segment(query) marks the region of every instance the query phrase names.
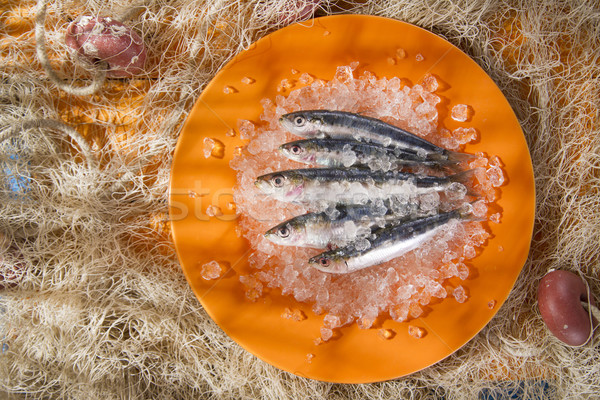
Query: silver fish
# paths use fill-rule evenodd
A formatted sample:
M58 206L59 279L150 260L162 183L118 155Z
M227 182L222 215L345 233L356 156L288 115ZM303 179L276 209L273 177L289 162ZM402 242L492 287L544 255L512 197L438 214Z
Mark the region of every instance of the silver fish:
M286 114L280 117L280 124L287 130L296 135L307 138L322 138L351 139L385 146L389 146L401 149L428 160L447 160L453 162L458 162L471 159L476 156L464 153L459 153L444 149L416 135L405 130L377 119L343 111L319 110L304 110Z
M453 164L447 160L427 160L413 153L398 148L386 147L375 144L346 139L312 138L285 143L279 147L279 151L288 158L299 162L329 167L368 167L374 170L383 170L398 169L403 167L424 165L430 167L440 167Z
M470 212L462 210L451 211L408 221L396 226L382 229L373 235L373 239L361 239L344 247L322 253L313 257L309 261L309 265L323 272L339 274L349 273L387 262L421 246L429 240L452 220L464 221L477 220Z
M345 204L364 204L368 200L387 199L393 196L409 196L446 190L452 183L457 182L463 184L468 181L474 170L465 171L446 177L440 177L426 176L397 171L372 171L367 169L351 168L309 168L280 171L267 174L258 177L255 184L262 192L280 201L302 203L308 203L321 201Z
M388 213L388 209L383 205L372 205L360 205L347 206L337 205L324 212L314 213L309 213L292 218L268 230L264 236L273 242L280 245L319 248L328 248L344 246L356 239L370 235L373 229L377 229L392 224L400 223L402 219L396 215Z

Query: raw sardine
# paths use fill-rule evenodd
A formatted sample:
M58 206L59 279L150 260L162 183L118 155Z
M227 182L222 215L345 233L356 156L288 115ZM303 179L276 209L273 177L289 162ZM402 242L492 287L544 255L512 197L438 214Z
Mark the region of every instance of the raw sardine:
M411 220L396 226L382 229L374 234L372 239L361 239L344 247L322 253L309 259L309 265L324 272L340 274L349 273L387 262L421 246L429 240L452 220L466 221L471 220L478 220L470 212L463 210L455 210L448 212Z
M337 168L342 167L368 167L374 170L389 170L403 167L423 165L430 167L439 167L452 164L451 161L424 159L413 153L399 148L385 147L380 145L347 139L314 138L290 142L280 146L279 150L288 158L303 163Z
M424 159L433 160L445 160L453 162L458 162L476 157L469 154L450 151L440 147L416 135L405 130L377 119L343 111L319 110L304 110L285 114L280 119L280 124L291 133L306 138L322 138L351 139L385 146L389 146L405 150Z
M426 176L397 171L372 171L367 169L351 168L310 168L280 171L267 174L258 177L255 184L260 190L278 200L287 202L306 203L322 201L334 203L349 204L364 204L368 201L374 201L378 199L387 199L393 196L408 197L426 193L444 191L455 182L463 184L468 181L474 170L465 171L446 177L440 177Z
M361 205L345 206L339 205L328 208L325 212L315 213L309 213L292 218L272 228L265 233L265 237L275 243L280 245L319 248L327 248L344 246L356 239L370 235L373 229L377 229L395 223L400 223L402 219L395 215L389 213L382 201L379 205Z

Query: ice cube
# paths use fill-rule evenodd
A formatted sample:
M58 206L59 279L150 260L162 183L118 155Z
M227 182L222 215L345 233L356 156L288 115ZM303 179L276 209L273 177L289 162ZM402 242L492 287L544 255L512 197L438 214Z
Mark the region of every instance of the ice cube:
M241 81L243 84L250 85L254 83L255 81L256 80L250 77L246 76L242 78Z
M406 51L402 48L398 48L396 51L396 57L399 59L404 59L406 56Z
M453 290L453 295L455 299L458 303L464 303L467 299L467 297L465 289L460 285Z
M345 149L342 153L342 158L341 160L344 167L349 167L355 164L357 160L357 157L355 152L351 150L346 151Z
M224 215L221 209L221 208L215 205L211 205L207 207L206 214L207 215L210 217L216 217Z
M386 271L386 274L384 279L387 284L391 285L399 281L399 276L397 272L393 267L389 267Z
M503 164L499 157L498 156L494 156L489 159L489 165L501 168Z
M244 140L252 139L256 133L256 129L255 125L251 121L242 119L238 120L238 130L240 134L240 137Z
M209 158L211 156L213 149L215 146L215 140L209 137L205 137L203 142L204 144L203 153L204 151L204 156L205 158Z
M380 159L376 158L369 160L368 165L369 168L373 171L377 171L382 169L382 163Z
M320 291L317 294L315 299L317 303L321 304L325 304L328 302L329 298L329 292L326 287L322 287Z
M476 252L474 247L469 245L465 245L463 249L464 249L464 257L467 259L471 259L475 257L476 256Z
M383 339L386 340L392 339L395 335L395 331L394 331L391 329L386 329L382 328L378 330L378 336Z
M383 199L378 199L374 201L373 215L376 216L383 216L387 214L388 208L387 208Z
M412 325L408 325L408 331L409 335L417 339L420 339L424 337L427 333L425 329L424 328Z
M472 212L475 217L481 218L485 218L487 215L487 208L486 204L484 200L480 200L473 203L472 204L473 210Z
M493 187L498 187L503 185L504 181L504 175L502 169L497 166L491 166L486 172L486 174L490 182Z
M428 289L432 296L439 298L443 298L442 299L447 297L447 292L445 288L438 282L435 282L430 285Z
M360 329L367 329L371 328L371 327L375 321L375 318L362 317L357 320L357 325L359 328Z
M468 191L468 190L465 185L462 184L458 182L453 182L445 189L445 193L448 199L449 200L454 201L463 199L466 195Z
M468 128L460 127L453 130L452 133L454 137L460 144L464 144L468 143L477 139L478 135L477 130L471 127Z
M257 278L253 276L249 275L240 275L239 280L245 287L245 294L248 299L252 301L256 301L262 294L263 290L263 286L261 282L259 282Z
M470 118L472 113L470 108L471 107L465 104L457 104L452 107L451 114L451 118L457 121L462 122L468 121Z
M325 342L329 340L333 337L333 330L328 328L322 327L320 328L321 338L324 342Z
M334 79L342 83L346 84L350 83L353 79L353 69L349 66L339 66L341 67L337 67L334 77Z
M463 263L458 263L457 266L458 275L457 275L461 280L465 280L469 277L470 273L469 268Z
M323 320L324 326L327 328L332 329L342 326L340 317L336 315L329 314L324 317L324 322Z
M423 55L421 53L417 53L415 56L415 60L418 62L420 62L424 60L425 59Z
M390 315L395 321L400 322L405 322L408 317L408 306L403 302L402 304L390 306Z
M419 201L419 211L425 214L427 214L437 209L440 203L440 198L438 192L428 193L420 196Z
M311 74L307 73L303 73L299 78L298 80L301 84L308 85L314 82L314 78Z
M278 86L277 89L278 92L284 92L291 89L294 85L292 81L286 78L282 80Z
M201 275L204 279L208 280L212 280L217 279L221 277L223 273L223 269L219 262L214 260L209 262L202 265L201 268Z
M412 318L416 318L420 317L423 313L423 309L420 305L416 303L413 303L409 305L409 309L408 309L410 317Z
M421 84L426 91L431 92L435 92L439 87L439 83L435 76L429 73L427 73L423 78Z
M281 315L282 318L287 319L293 320L298 322L306 319L307 317L305 313L301 310L297 309L293 309L286 307Z

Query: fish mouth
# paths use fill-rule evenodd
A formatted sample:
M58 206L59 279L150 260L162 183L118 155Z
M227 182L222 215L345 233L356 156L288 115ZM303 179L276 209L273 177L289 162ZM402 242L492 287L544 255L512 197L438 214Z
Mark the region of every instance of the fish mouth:
M254 183L255 187L262 192L268 194L270 185L265 181L260 179L257 179Z

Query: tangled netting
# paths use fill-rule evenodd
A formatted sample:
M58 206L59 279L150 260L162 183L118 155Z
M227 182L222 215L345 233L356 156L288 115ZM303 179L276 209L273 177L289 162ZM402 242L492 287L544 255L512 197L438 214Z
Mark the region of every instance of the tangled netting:
M88 0L62 0L48 3L43 25L36 28L36 3L31 1L6 0L0 3L0 162L1 175L0 240L2 262L0 280L0 393L15 398L117 399L125 398L338 399L502 398L500 393L514 393L520 398L590 398L600 393L600 355L597 333L587 345L570 349L553 337L544 326L536 306L537 282L552 267L573 270L585 277L596 296L600 296L600 212L600 136L598 102L600 95L600 11L596 1L558 1L425 0L320 2L316 15L349 12L385 16L413 23L448 39L476 60L502 89L522 124L533 159L537 190L536 222L530 256L507 302L484 330L455 354L427 369L404 378L377 384L351 385L328 384L297 377L265 364L235 344L212 322L193 295L180 270L168 232L167 193L170 162L181 123L202 89L226 62L260 37L306 16L313 2L302 0ZM146 74L127 80L107 79L92 66L77 61L64 45L64 32L70 21L81 15L111 15L128 24L144 38L148 51Z

